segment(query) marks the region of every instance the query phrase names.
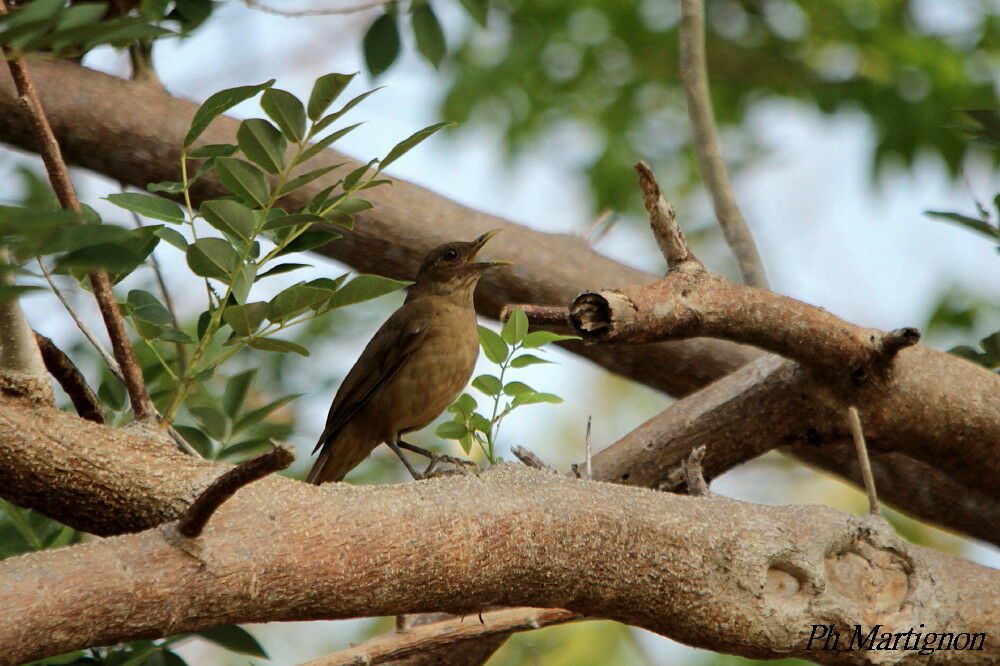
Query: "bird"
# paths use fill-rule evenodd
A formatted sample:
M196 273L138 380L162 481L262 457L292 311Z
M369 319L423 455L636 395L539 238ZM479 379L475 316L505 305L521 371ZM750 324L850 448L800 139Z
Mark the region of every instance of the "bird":
M400 458L415 480L421 478L403 455L400 446L420 452L424 451L401 441L401 435L427 427L458 395L470 379L479 351L479 339L473 296L478 281L490 269L511 264L506 261L475 261L477 253L500 230L492 230L471 241L453 241L435 248L426 255L401 307L392 314L371 339L335 394L324 429L313 451L321 453L305 480L316 485L331 481L340 481L381 443L386 443Z

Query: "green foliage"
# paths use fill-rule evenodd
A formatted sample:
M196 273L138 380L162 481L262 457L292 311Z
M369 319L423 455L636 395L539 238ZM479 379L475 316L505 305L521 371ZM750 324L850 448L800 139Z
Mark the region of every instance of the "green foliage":
M501 132L511 157L529 152L551 130L570 124L594 147L584 158L596 209L641 209L632 174L621 167L642 157L660 172L676 174L678 187L691 184L695 177L683 95L678 79L678 2L553 0L546 2L516 1L495 7L489 39L473 28L453 49L452 84L441 106L444 119L470 126L473 121ZM921 153L937 154L956 175L968 145L944 129L957 121L957 109L988 109L999 105L990 68L1000 41L1000 25L987 3L969 3L970 25L959 33L943 33L940 27L922 24L917 3L880 1L777 0L772 2L707 1L707 47L712 102L722 129L741 126L756 101L771 98L796 99L827 113L861 110L875 127L875 167L899 160L909 164Z
M70 240L54 247L77 252L58 259L57 268L89 266L79 250L95 246L104 251L113 241L118 247L102 260L106 263L117 257L118 263L105 266L123 273L142 263L157 241L165 239L184 253L190 271L207 280L208 305L193 332L176 328L167 309L149 292L133 290L122 307L161 369L162 390L156 397L168 422L173 420L200 383L213 376L218 366L243 349L309 355L307 347L275 335L329 312L395 291L408 283L370 275L313 280L292 285L267 301L250 299L255 283L264 277L296 270L307 264L277 261L283 255L308 250L341 237L315 225L329 223L351 228L354 213L372 207L359 193L389 181L378 178L382 166L389 164L441 128L441 124L426 128L396 144L382 160L375 159L351 172L295 210L280 210L276 202L342 165L325 165L309 170L309 161L358 124L323 133L372 91L363 94L328 112L354 75L328 74L316 80L307 104L286 91L273 87L274 81L223 90L210 96L194 114L181 157L181 182L150 184L149 191L182 195L187 205L182 209L172 202L136 192L108 196L111 202L138 215L189 227L196 240L190 243L180 234L160 226L128 231L118 228L75 224L79 220L60 213L44 219L31 250L36 252L69 232ZM197 399L188 408L197 423L180 425L193 444L208 455L231 455L266 443L266 437L247 438L237 425L252 426L237 414L215 413L210 404L200 405ZM241 122L235 144L193 145L213 119L237 104L258 96L265 118L252 118ZM191 206L189 192L194 182L212 173L232 196L204 201L197 211ZM222 236L197 237L194 225L201 218ZM172 362L159 343L169 342L182 350ZM18 233L29 224L15 219L8 225ZM133 248L132 234L147 244ZM262 240L274 246L265 253Z
M499 366L498 375L485 374L475 377L471 383L474 388L492 401L490 417L478 411L478 403L470 394L464 393L447 409L453 416L452 420L439 424L434 433L440 438L457 440L468 455L474 443L478 445L491 465L498 461L495 448L501 422L516 408L526 405L542 403L558 404L563 400L557 395L537 391L521 381L506 381L508 370L533 364L550 362L530 354L518 354L523 349L540 349L551 342L578 338L574 336L559 335L545 331L528 332L528 320L521 308L515 308L499 334L484 327L479 327L480 345L486 358Z

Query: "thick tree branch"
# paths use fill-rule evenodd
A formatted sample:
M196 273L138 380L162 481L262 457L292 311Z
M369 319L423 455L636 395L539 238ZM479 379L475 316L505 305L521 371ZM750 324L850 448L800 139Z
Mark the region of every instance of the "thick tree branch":
M41 155L51 184L61 206L65 209L78 213L82 210L73 186L57 140L28 71L25 59L15 52L4 50L22 111L29 121L36 144L35 148ZM155 417L155 410L147 392L141 370L137 362L106 271L100 270L88 274L98 305L108 331L116 358L123 375L134 415L137 421ZM7 14L6 0L0 0L0 14Z
M768 286L765 271L748 225L736 201L728 171L722 153L710 97L705 50L704 10L702 0L681 0L681 14L679 30L680 60L680 79L685 93L699 170L712 198L716 215L728 243L736 256L745 282L750 285L763 288Z
M228 623L351 617L437 611L461 614L500 604L557 607L640 626L696 646L755 657L798 656L834 663L886 663L897 655L876 651L825 653L805 649L813 626L833 624L848 634L856 624L903 632L922 623L938 632L967 633L993 632L1000 617L1000 576L995 571L909 544L894 534L886 523L819 507L750 505L719 498L707 500L560 477L506 464L482 474L376 488L318 488L273 476L249 486L222 506L202 536L197 560L155 530L61 550L34 553L0 563L6 621L0 625L0 653L6 661L23 661L87 646L201 629ZM1000 646L989 640L974 656L981 660L1000 659ZM470 514L456 513L453 507L471 503L480 508Z

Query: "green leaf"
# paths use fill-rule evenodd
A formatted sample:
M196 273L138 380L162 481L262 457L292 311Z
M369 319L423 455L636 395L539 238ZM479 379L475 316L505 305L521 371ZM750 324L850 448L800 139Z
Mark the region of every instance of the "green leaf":
M474 429L486 434L490 433L491 423L482 415L477 412L470 415L469 419L469 423Z
M399 281L375 275L362 274L356 277L345 285L332 297L327 305L331 309L354 304L377 298L400 289L413 283L403 281Z
M241 409L244 403L250 387L254 380L257 372L257 368L253 368L232 376L227 380L223 396L222 403L223 411L232 418L235 418Z
M237 87L223 90L212 95L203 103L194 116L189 130L184 139L184 147L190 146L207 127L214 118L243 101L247 100L273 85L276 80L272 79L270 81L257 85Z
M248 341L249 346L258 350L279 352L283 353L294 352L304 356L309 356L309 351L305 347L287 340L272 338L253 338Z
M198 422L209 436L217 440L221 440L225 438L229 425L227 417L220 411L213 406L195 406L188 409L196 418Z
M485 28L487 24L488 0L458 0L473 19L483 27Z
M329 289L314 286L304 283L299 283L279 292L268 304L267 319L275 323L281 323L309 310L317 308L329 299L335 292Z
M240 261L239 256L229 243L222 239L214 238L202 238L189 245L187 252L187 262L192 271L198 276L218 279L228 281L232 273L239 267Z
M391 66L398 56L400 51L400 39L395 17L389 13L385 13L377 18L370 26L363 38L362 45L366 66L372 77L377 77Z
M369 96L382 88L378 87L361 94L360 94L345 104L341 109L322 118L314 124L312 131L316 135L337 120Z
M144 262L146 255L138 254L134 248L115 244L99 244L73 251L59 258L54 266L54 272L58 274L64 274L74 271L89 271L105 269L110 273L129 273Z
M200 454L204 457L211 458L212 448L212 444L209 438L201 429L191 426L175 424L172 426L183 438L189 444Z
M528 320L521 308L514 308L504 325L501 331L501 336L505 342L511 345L515 345L522 342L528 330Z
M279 127L283 136L290 142L299 143L305 135L306 112L300 100L294 95L282 89L271 88L263 93L261 100L261 106L264 111Z
M300 161L303 162L310 160L316 155L327 148L333 143L363 124L365 122L359 122L336 131L316 142L303 152ZM343 163L336 165L340 167Z
M45 21L54 18L60 11L65 3L64 0L35 0L20 8L16 12L7 15L3 21L4 27L14 27L37 21Z
M333 240L341 238L342 234L321 229L316 229L304 232L292 241L275 256L279 256L297 252L304 252L321 246Z
M207 144L196 148L187 153L188 157L195 158L228 157L235 153L238 149L238 146L231 144Z
M551 363L553 362L543 359L531 354L524 354L514 358L511 362L511 367L516 368L522 368L531 365L538 364Z
M318 215L307 213L298 213L296 214L278 216L268 220L264 226L264 230L272 230L295 226L320 222L321 223L326 223L327 219Z
M343 91L356 74L347 74L331 73L319 77L314 83L308 103L308 117L315 122Z
M235 305L227 306L223 313L223 322L231 327L238 336L246 337L257 331L267 314L268 306L267 302L254 302L241 305Z
M256 278L256 282L263 278L293 271L301 268L310 267L312 266L309 264L295 263L284 263L273 267L265 272L260 274Z
M547 393L541 393L531 392L529 393L523 393L515 397L512 403L514 407L531 404L542 403L558 404L564 401L562 398L553 394Z
M411 23L417 43L417 49L435 68L439 67L445 55L447 50L444 32L430 4L426 3L414 8L411 17Z
M98 396L102 402L104 404L113 411L123 411L127 406L127 396L123 384L116 378L112 376L107 378L102 381L98 389Z
M215 166L216 174L224 187L246 203L263 207L269 199L269 188L263 173L254 166L244 161L234 158L217 158Z
M531 387L524 383L519 381L513 381L506 384L503 388L503 392L507 395L513 397L529 393L534 393L535 391Z
M242 265L232 281L231 290L232 297L239 303L245 303L256 277L256 265L251 262L242 264Z
M499 364L505 361L509 352L506 342L495 332L480 325L478 328L480 344L486 356L491 362Z
M0 285L0 303L6 303L10 301L21 297L24 293L33 291L44 290L44 287L29 285Z
M496 376L490 375L479 375L472 382L472 386L484 394L494 396L500 395L502 389L502 385L500 381Z
M131 317L154 324L163 325L168 325L172 323L172 318L166 307L154 296L146 291L136 289L129 292L126 301L131 309Z
M279 129L266 120L258 118L252 118L242 122L237 132L237 139L240 149L246 157L269 173L276 174L284 168L287 143Z
M366 164L358 167L352 171L344 178L343 187L345 193L353 190L357 183L378 160L377 159L373 159Z
M133 242L136 237L133 231L112 225L96 224L83 224L81 225L73 225L61 228L44 247L44 254L78 250L82 248L105 244L110 245L128 245Z
M171 245L181 250L186 252L188 245L187 240L180 233L173 229L168 227L162 227L154 232L155 235Z
M379 162L379 171L383 170L400 157L420 143L441 129L454 124L447 122L442 122L422 129L400 142L390 150L386 157Z
M192 343L193 341L189 335L178 329L171 326L163 326L158 336L158 339L170 342L187 343ZM156 367L160 368L163 366L158 366Z
M286 182L280 187L276 193L276 197L281 197L302 187L316 179L343 165L342 163L316 169L296 177ZM302 161L307 159L304 155Z
M453 439L458 440L468 435L468 430L465 424L461 422L451 421L447 421L438 425L435 430L435 435L440 438L445 439Z
M553 333L546 331L534 331L526 335L522 343L522 348L538 348L553 342L567 340L580 340L579 336L571 335L562 335Z
M993 239L1000 239L1000 230L982 219L974 218L951 212L937 211L924 211L927 215L955 222L975 231L983 234Z
M139 193L119 193L109 195L106 199L112 203L125 209L146 217L171 223L180 224L185 221L185 215L176 203L166 199Z
M258 423L275 411L297 398L303 394L290 394L269 403L264 406L246 413L237 421L233 428L233 433L238 433Z
M252 456L263 454L271 449L270 440L258 438L244 441L223 448L219 453L219 458L248 459Z
M467 393L464 393L447 409L454 413L459 413L467 416L475 410L478 404L474 398Z
M256 216L252 210L237 201L225 199L216 199L203 202L200 208L200 215L212 226L220 231L233 235L244 240L249 240L253 238L256 221Z
M164 182L152 183L147 184L146 189L150 192L162 192L170 194L181 194L184 190L183 183L179 182L165 181Z
M239 626L226 626L200 631L195 633L205 639L215 643L231 651L250 656L265 659L269 659L268 655L253 636Z

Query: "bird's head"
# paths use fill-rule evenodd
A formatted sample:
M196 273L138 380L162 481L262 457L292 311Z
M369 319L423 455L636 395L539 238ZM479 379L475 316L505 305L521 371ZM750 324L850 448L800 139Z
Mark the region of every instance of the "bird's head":
M475 261L477 254L490 239L501 230L492 230L469 242L455 241L444 244L430 251L422 263L417 275L415 283L410 289L411 298L414 294L441 295L453 296L459 299L471 299L471 295L480 277L487 271L496 267L510 265L509 261Z

